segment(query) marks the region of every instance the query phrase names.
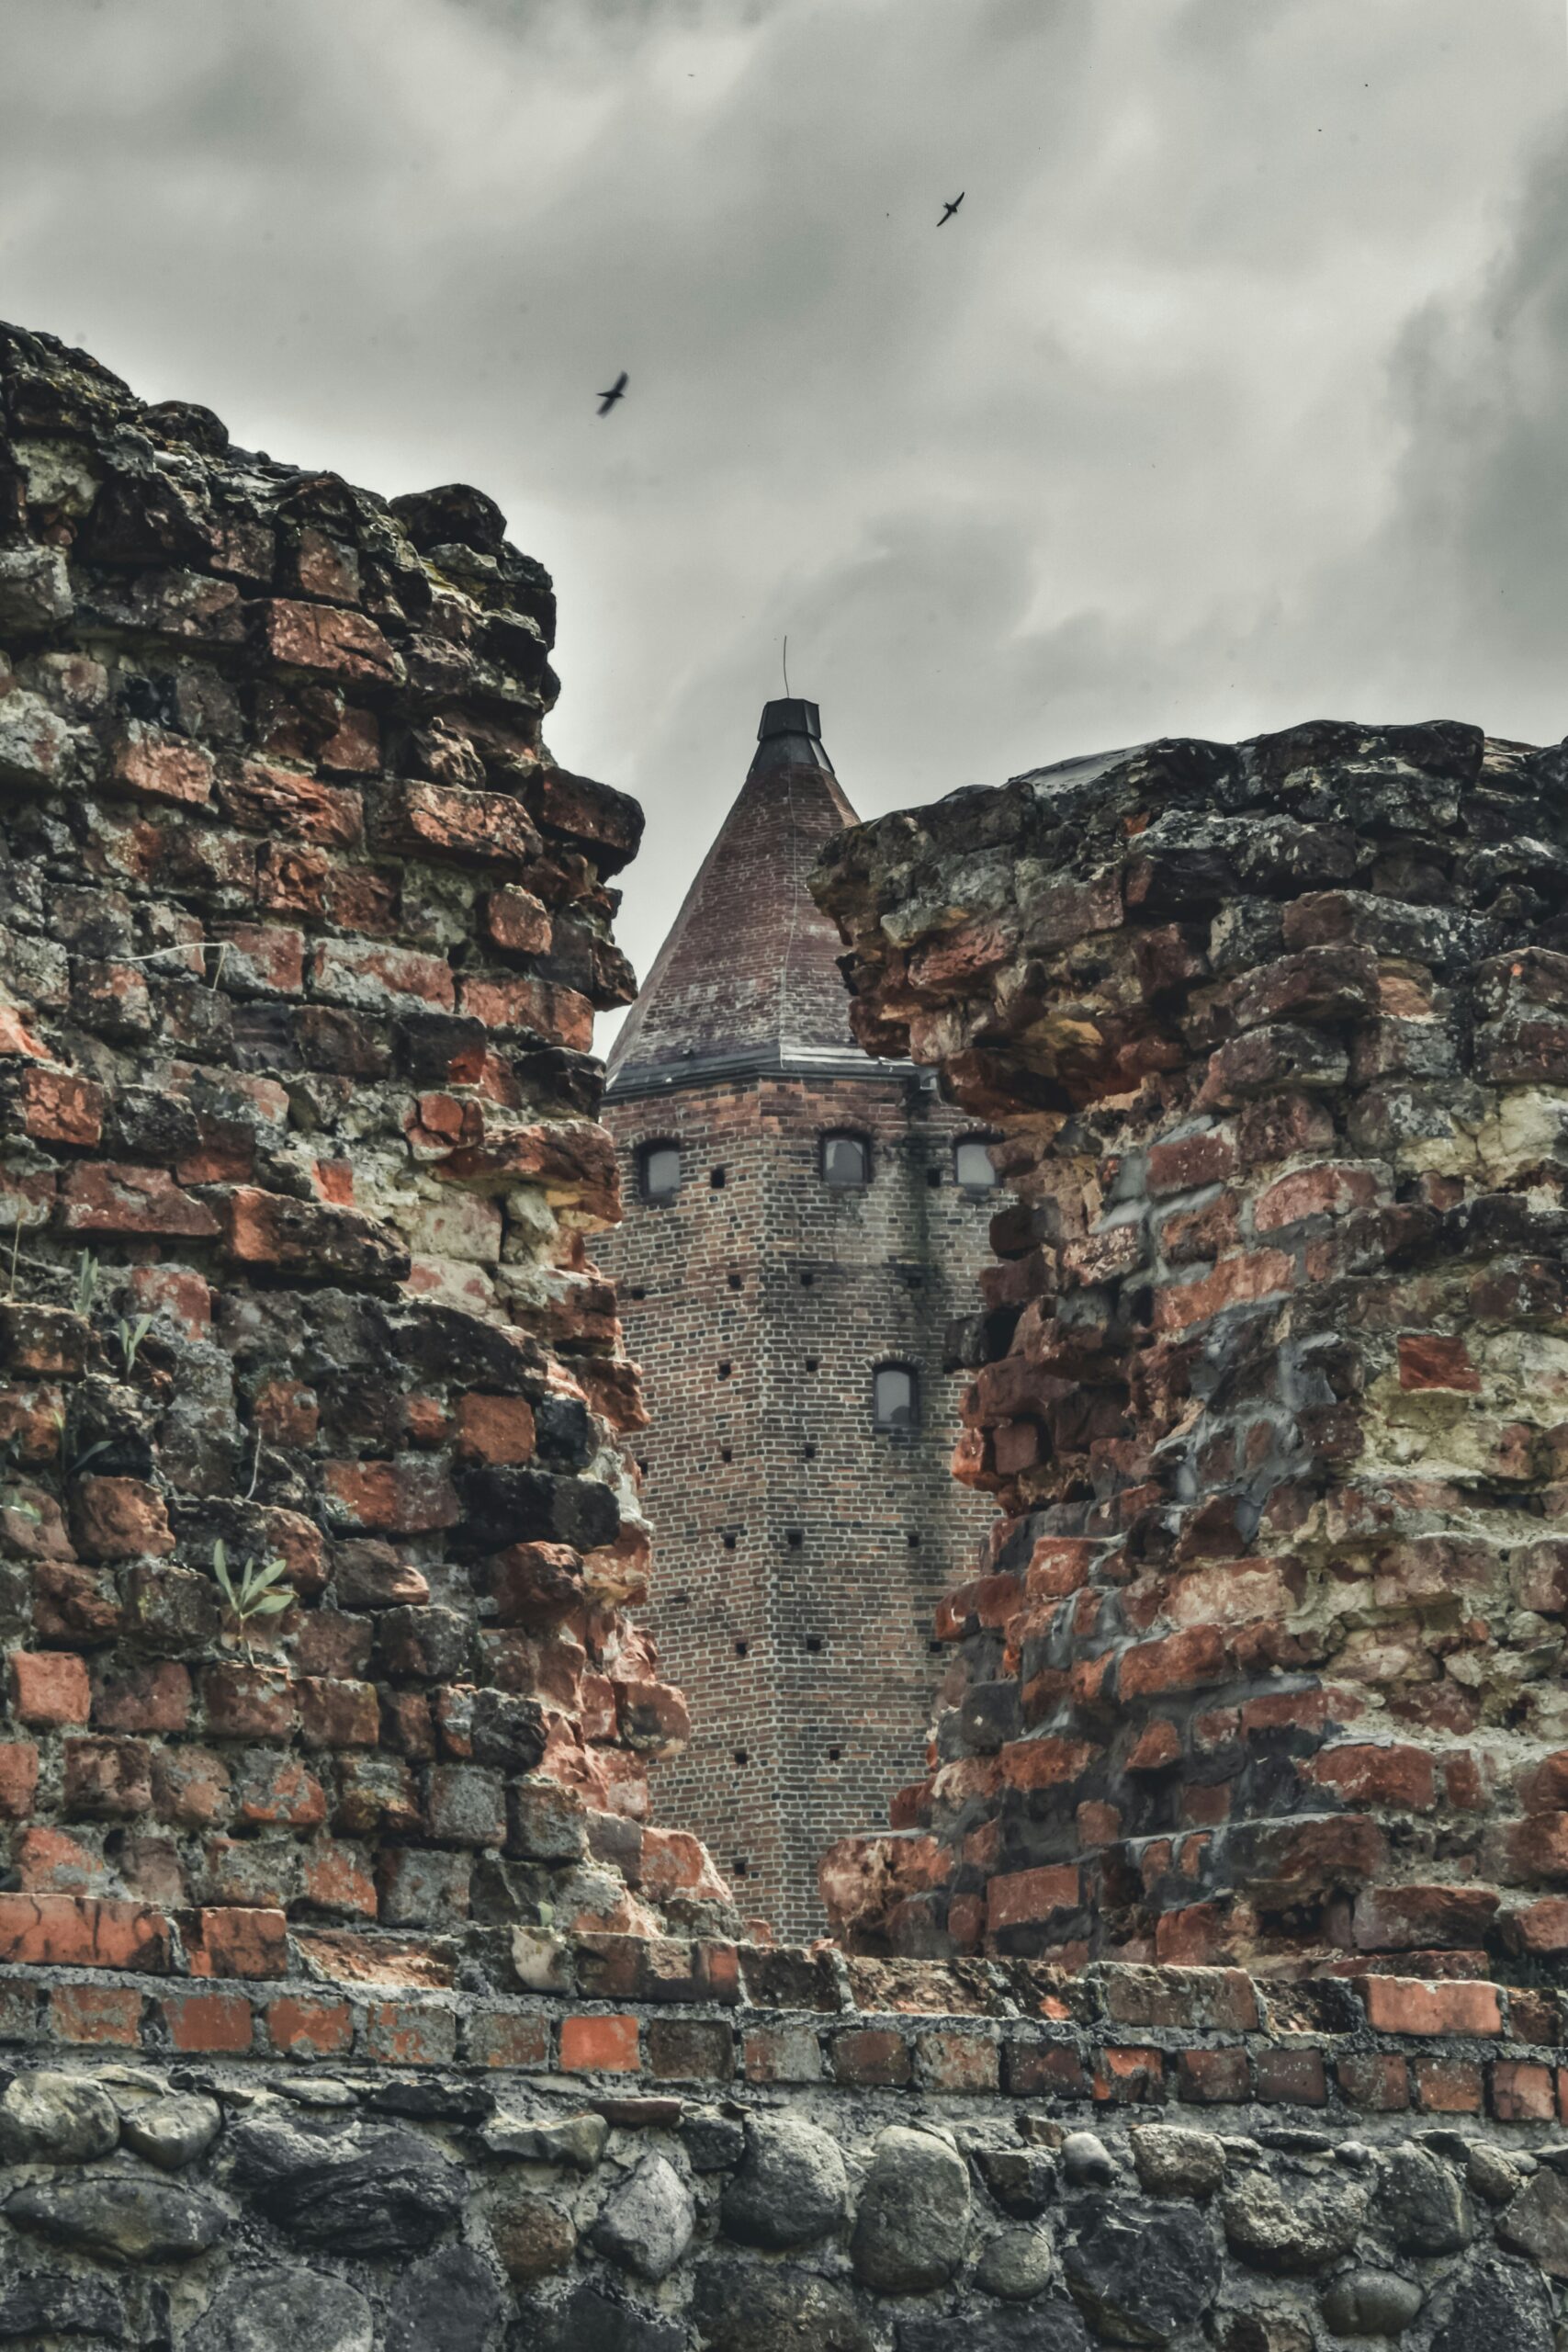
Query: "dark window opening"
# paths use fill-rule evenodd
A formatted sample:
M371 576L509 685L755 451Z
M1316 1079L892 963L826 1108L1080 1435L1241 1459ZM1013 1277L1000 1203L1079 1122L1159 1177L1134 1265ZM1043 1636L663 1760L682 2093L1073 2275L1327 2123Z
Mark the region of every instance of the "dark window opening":
M671 1605L689 1605L690 1594L683 1590L676 1590L670 1595Z
M805 1288L811 1288L814 1283L814 1274L809 1272L803 1272L800 1276L800 1287Z
M807 1356L805 1361L805 1367L807 1372L815 1372L818 1369L820 1359L816 1356Z
M978 1193L996 1189L998 1179L987 1141L978 1136L961 1139L954 1146L953 1163L955 1180L964 1190Z
M831 1187L845 1189L863 1189L870 1182L871 1166L870 1146L865 1137L851 1133L842 1132L825 1135L821 1140L819 1167L823 1181Z
M734 1877L743 1879L749 1875L749 1859L744 1857L737 1857L732 1860L731 1873Z
M877 1427L888 1429L915 1427L918 1422L918 1390L916 1377L910 1367L897 1364L878 1366L874 1374L874 1418Z
M721 1541L724 1548L728 1551L734 1551L737 1547L738 1536L735 1531L721 1531Z
M629 1291L629 1296L634 1300L639 1301L645 1299L647 1295L646 1287L642 1285L632 1285Z
M819 1635L807 1635L805 1640L805 1647L807 1653L815 1655L820 1653L823 1647L823 1638Z
M717 1376L722 1379L728 1378L731 1374L731 1363L728 1361L721 1361L717 1366Z
M940 1641L933 1639L927 1642L928 1652L935 1657L942 1654L943 1645Z
M828 1748L827 1753L829 1759L836 1762L840 1759L842 1751L840 1747L834 1746Z
M921 1544L921 1534L917 1531L908 1531L906 1539L908 1548L913 1549L919 1548Z
M649 1461L644 1458L637 1458L637 1466L639 1476L646 1479L649 1474Z
M680 1191L682 1172L681 1153L678 1145L668 1142L655 1142L642 1146L638 1157L638 1179L641 1196L647 1204L667 1205Z
M930 1189L939 1189L943 1182L941 1168L933 1166L927 1169L926 1180Z
M737 1766L744 1767L748 1765L750 1760L749 1751L743 1747L733 1750L733 1760Z
M733 1292L739 1292L742 1287L742 1277L738 1273L732 1273L728 1276L728 1287Z
M804 1459L808 1461L813 1460L817 1457L818 1448L814 1442L807 1442L803 1446L802 1452Z
M727 1445L720 1448L720 1461L729 1464L733 1460L733 1450L731 1446Z
M742 1659L746 1658L749 1653L749 1645L745 1640L736 1640L734 1649L736 1657Z
M718 1167L710 1170L709 1181L710 1188L714 1190L724 1189L727 1180L727 1172L725 1167Z
M790 1549L799 1549L803 1544L803 1530L792 1528L786 1531L786 1544Z

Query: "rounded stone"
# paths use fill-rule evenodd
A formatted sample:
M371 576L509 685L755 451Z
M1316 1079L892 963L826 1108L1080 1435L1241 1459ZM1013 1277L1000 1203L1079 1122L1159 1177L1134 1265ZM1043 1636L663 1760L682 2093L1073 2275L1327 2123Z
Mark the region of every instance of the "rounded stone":
M1081 2131L1069 2133L1062 2144L1060 2157L1063 2177L1069 2186L1077 2187L1110 2185L1117 2177L1118 2168L1104 2143L1094 2133Z
M1034 2219L1044 2211L1055 2192L1056 2167L1054 2156L1042 2149L1021 2148L976 2151L974 2160L994 2201L1013 2219Z
M949 2144L932 2134L897 2126L884 2131L876 2140L872 2164L860 2199L852 2243L854 2275L861 2283L885 2294L924 2293L950 2280L963 2258L971 2217L968 2167Z
M1390 2272L1360 2267L1337 2279L1323 2292L1320 2307L1323 2319L1332 2333L1340 2337L1396 2337L1414 2322L1425 2299L1420 2287Z
M1253 2267L1274 2275L1306 2275L1327 2267L1349 2251L1365 2218L1369 2193L1360 2183L1335 2177L1277 2178L1266 2173L1253 2171L1227 2188L1221 2201L1224 2224L1231 2247Z
M178 2170L199 2159L213 2143L221 2127L221 2111L215 2100L198 2094L173 2094L135 2103L125 2103L122 2094L120 2124L122 2142L134 2152L165 2170Z
M86 2077L60 2071L44 2070L14 2077L0 2098L0 2160L12 2163L39 2161L60 2164L92 2162L113 2152L119 2139L120 2118L113 2100L101 2086Z
M1088 2352L1089 2340L1078 2310L1063 2297L1054 2295L1045 2301L967 2310L957 2322L951 2314L925 2310L917 2316L899 2318L896 2337L897 2352Z
M6 2218L15 2225L94 2256L133 2262L186 2261L211 2250L230 2227L230 2216L214 2199L170 2181L106 2167L85 2175L34 2181L12 2192L4 2204Z
M1431 2352L1555 2352L1550 2295L1539 2275L1527 2265L1489 2256L1477 2262L1458 2285L1448 2318L1432 2339Z
M1084 2199L1073 2218L1074 2235L1063 2248L1063 2265L1069 2290L1102 2340L1123 2345L1163 2344L1201 2319L1215 2300L1223 2278L1220 2253L1207 2221L1189 2207Z
M1151 2194L1165 2197L1185 2196L1203 2199L1213 2195L1224 2178L1225 2151L1217 2135L1178 2126L1136 2126L1129 2134L1134 2164L1141 2186Z
M577 2231L569 2215L548 2198L531 2190L502 2188L487 2209L491 2239L507 2277L520 2285L570 2267L577 2246Z
M502 2312L502 2290L481 2256L468 2245L452 2245L410 2268L400 2267L384 2338L384 2352L479 2352Z
M655 2154L646 2158L609 2199L589 2233L593 2246L623 2267L653 2283L664 2278L680 2260L691 2240L694 2222L694 2202L684 2181L664 2156Z
M1551 2170L1540 2169L1531 2177L1500 2216L1496 2224L1498 2237L1506 2245L1529 2256L1552 2277L1568 2279L1568 2181Z
M705 2262L697 2273L692 2306L696 2343L706 2352L875 2352L875 2341L843 2285L792 2264L762 2266L722 2256Z
M345 2281L304 2269L232 2275L199 2319L181 2339L180 2352L371 2352L374 2336L373 2316L366 2298Z
M794 2118L769 2116L748 2119L746 2154L739 2171L724 2191L720 2210L721 2225L728 2235L740 2243L772 2250L783 2250L818 2239L840 2226L846 2216L850 2192L838 2144L815 2127Z
M1046 2230L1021 2228L1004 2232L987 2244L975 2268L975 2282L985 2292L1004 2301L1026 2301L1040 2294L1050 2282L1056 2267L1055 2243Z
M1475 2235L1475 2219L1471 2200L1450 2165L1427 2149L1404 2144L1390 2152L1379 2199L1382 2216L1396 2246L1407 2253L1428 2255L1454 2253L1468 2245Z

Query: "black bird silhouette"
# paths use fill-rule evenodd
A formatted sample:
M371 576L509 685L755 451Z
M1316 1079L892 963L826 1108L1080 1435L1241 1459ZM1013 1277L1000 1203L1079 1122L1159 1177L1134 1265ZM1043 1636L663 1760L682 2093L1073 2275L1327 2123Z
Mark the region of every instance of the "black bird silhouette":
M613 387L599 396L600 404L597 413L601 416L606 415L624 396L628 381L627 372L623 369L619 374Z
M942 215L936 225L940 228L955 213L963 202L965 191L961 191L960 196L955 199L945 201Z

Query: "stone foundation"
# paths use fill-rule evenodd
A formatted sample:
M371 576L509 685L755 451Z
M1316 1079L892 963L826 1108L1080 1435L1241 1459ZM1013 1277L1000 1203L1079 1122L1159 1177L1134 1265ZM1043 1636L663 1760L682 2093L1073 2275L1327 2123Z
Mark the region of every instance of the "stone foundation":
M557 1956L579 1997L491 1999L297 1984L156 1989L131 1979L10 1971L0 1993L11 2077L0 2101L6 2237L0 2330L31 2337L43 2312L73 2337L220 2352L295 2346L525 2352L770 2352L780 2342L828 2352L1084 2352L1094 2343L1292 2352L1367 2336L1440 2352L1554 2352L1553 2283L1568 2276L1568 2089L1554 1999L1477 1984L1260 1986L1240 1972L1097 1966L1074 1978L1028 1962L938 1967L791 1951L712 1949L705 1973L691 1947L607 1937Z

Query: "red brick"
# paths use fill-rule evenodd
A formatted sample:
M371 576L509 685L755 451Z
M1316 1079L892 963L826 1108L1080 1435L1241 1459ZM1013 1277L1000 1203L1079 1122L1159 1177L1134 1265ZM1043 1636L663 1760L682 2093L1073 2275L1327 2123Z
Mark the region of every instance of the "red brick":
M17 1084L24 1132L36 1141L91 1148L100 1141L105 1097L103 1089L92 1081L52 1069L35 1068L23 1070Z
M1390 1805L1407 1810L1428 1811L1436 1801L1434 1758L1428 1750L1407 1746L1366 1744L1325 1747L1303 1763L1304 1775L1318 1784L1336 1788L1349 1804Z
M152 1752L144 1741L126 1738L87 1736L65 1740L62 1781L63 1801L69 1814L106 1817L131 1817L150 1811L152 1804Z
M85 1663L72 1652L10 1652L7 1657L13 1712L19 1721L30 1726L53 1727L87 1722L91 1707L91 1691Z
M1551 2066L1525 2062L1496 2061L1487 2068L1491 2113L1500 2121L1554 2122L1557 2119L1554 2075Z
M648 2072L654 2080L728 2083L735 2072L734 2031L728 2021L663 2018L653 2018L647 2027Z
M223 2054L250 2053L254 2040L251 2000L243 1993L175 1993L161 1999L157 2005L165 2022L172 2048L182 2054Z
M388 683L400 678L401 663L375 623L361 612L311 602L275 598L257 606L267 655L279 663L342 679Z
M379 1737L379 1702L376 1687L371 1683L304 1676L297 1686L302 1737L308 1747L376 1747Z
M39 1750L35 1745L25 1741L0 1741L0 1818L26 1819L34 1804L39 1774Z
M563 2018L560 2029L559 2063L563 2072L637 2072L638 2064L637 2019L632 2015L576 2015Z
M328 939L315 946L311 967L311 993L327 1002L383 1013L404 1010L454 1010L456 999L453 973L445 959L375 940Z
M1280 1178L1258 1196L1254 1205L1253 1219L1257 1232L1273 1231L1316 1215L1342 1216L1353 1209L1371 1206L1378 1200L1378 1179L1373 1171L1358 1166L1321 1162Z
M829 2044L829 2069L836 2081L863 2086L907 2085L911 2079L911 2057L908 2044L899 2031L883 2029L856 2029L833 2034Z
M282 2054L311 2058L342 2056L351 2051L353 2040L353 2018L347 2002L319 2000L283 1996L268 2004L263 2015L273 2047Z
M165 1558L175 1547L164 1499L154 1487L135 1478L114 1476L85 1476L76 1482L73 1495L73 1527L78 1549L91 1559L108 1563L139 1557Z
M1177 2090L1179 2098L1188 2103L1213 2104L1244 2101L1250 2096L1251 2085L1248 2054L1243 2047L1183 2051L1178 2054Z
M535 1451L536 1434L533 1409L524 1397L471 1393L458 1399L456 1414L457 1451L465 1459L493 1464L516 1464L531 1460Z
M1117 1688L1122 1702L1193 1689L1224 1679L1230 1669L1224 1639L1218 1627L1195 1625L1163 1639L1137 1645L1124 1653L1119 1662Z
M1497 1988L1490 1984L1458 1981L1432 1983L1387 1975L1373 1975L1362 1980L1362 1990L1370 2022L1376 2030L1411 2034L1451 2033L1487 2036L1502 2033L1503 2022Z
M169 1970L171 1955L169 1923L160 1913L132 1902L56 1894L0 1894L0 1962L9 1964L83 1966L164 1973Z
M920 2085L929 2092L996 2094L999 2086L1000 2055L998 2041L987 2034L935 2029L916 2034L916 2050Z
M461 1514L457 1496L444 1469L436 1463L416 1455L391 1461L332 1461L322 1465L326 1493L349 1524L384 1533L410 1534L434 1532L456 1524Z
M59 2041L93 2046L139 2047L143 1997L140 1992L118 1987L73 1984L55 1986L50 1996L49 2012L51 2031Z
M336 848L352 847L363 832L363 802L358 791L325 785L308 775L254 761L243 761L234 775L220 781L218 797L229 821L239 826Z
M487 2066L536 2070L548 2067L551 2056L551 2032L549 2019L542 2015L495 2011L480 2011L468 2017L466 2029L466 2054L472 2063Z
M295 1688L286 1669L236 1663L209 1667L202 1674L201 1686L209 1732L218 1737L288 1740L294 1733L298 1718Z
M588 999L570 989L526 978L509 977L502 978L463 978L459 987L460 1009L496 1031L531 1033L575 1052L592 1051L594 1010Z
M129 734L115 746L109 773L114 786L136 797L188 807L201 807L210 798L214 767L210 756L194 741L135 724Z
M71 1167L61 1189L62 1224L65 1233L79 1237L154 1238L208 1239L217 1236L218 1223L210 1208L177 1186L166 1170L115 1163L88 1163Z
M482 918L486 936L493 944L507 952L526 955L548 954L552 926L547 907L527 890L509 885L490 894L483 902Z
M366 2014L366 2041L367 2055L376 2061L400 2065L434 2065L451 2063L457 2052L457 2018L452 2010L431 2007L410 2002L389 2001L369 2005Z
M1051 1920L1057 1913L1077 1911L1082 1900L1078 1868L1075 1865L1053 1865L992 1878L987 1886L987 1931L992 1935L1010 1928Z
M1481 2113L1483 2089L1482 2068L1467 2062L1419 2057L1416 2063L1417 2103L1424 2112L1438 2114L1453 2113Z
M1266 2103L1297 2103L1313 2107L1326 2104L1327 2089L1324 2057L1319 2052L1310 2050L1275 2047L1259 2051L1255 2064L1258 2098Z
M1234 1305L1254 1302L1293 1286L1296 1261L1276 1250L1253 1250L1221 1261L1210 1274L1188 1283L1166 1283L1156 1293L1155 1325L1160 1332L1180 1332Z
M1154 2103L1164 2101L1164 2059L1157 2050L1128 2048L1106 2048L1096 2053L1093 2074L1093 2096L1100 2103L1125 2104Z
M1335 2071L1341 2094L1350 2105L1365 2111L1399 2111L1410 2105L1409 2068L1406 2060L1400 2056L1370 2052L1350 2054L1337 2060Z
M747 2081L758 2084L818 2082L822 2076L822 2059L817 2026L809 2020L798 2019L790 2022L746 2029L742 2036L742 2062Z
M288 1973L287 1922L282 1910L232 1906L209 1906L197 1914L190 1938L190 1969L194 1976L267 1978Z
M132 1664L126 1671L102 1679L92 1697L92 1720L96 1728L103 1732L182 1734L187 1725L192 1698L189 1674L184 1666L171 1659Z

